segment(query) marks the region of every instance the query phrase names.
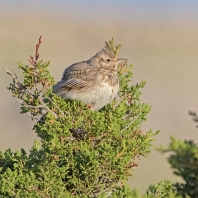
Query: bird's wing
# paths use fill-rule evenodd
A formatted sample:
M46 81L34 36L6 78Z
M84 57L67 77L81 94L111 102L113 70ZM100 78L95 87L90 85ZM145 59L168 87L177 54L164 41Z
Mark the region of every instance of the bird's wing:
M53 89L54 93L56 93L67 90L74 89L79 89L89 87L93 85L96 78L97 72L98 72L96 68L91 66L92 65L87 64L86 60L85 62L78 63L74 64L67 68L65 70L62 77L61 81L54 86Z

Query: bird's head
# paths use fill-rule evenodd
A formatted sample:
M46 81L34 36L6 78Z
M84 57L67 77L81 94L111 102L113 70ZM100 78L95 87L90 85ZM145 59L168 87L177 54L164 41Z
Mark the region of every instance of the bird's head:
M123 58L117 59L115 54L114 53L109 47L107 43L106 42L106 46L93 57L91 58L95 60L93 61L96 62L97 67L100 67L108 69L117 70L118 65L121 64L125 64L127 61L128 60Z

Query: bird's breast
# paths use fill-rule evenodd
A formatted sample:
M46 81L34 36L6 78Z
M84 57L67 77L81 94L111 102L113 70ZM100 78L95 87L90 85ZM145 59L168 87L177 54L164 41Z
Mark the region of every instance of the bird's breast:
M106 103L110 103L118 93L119 85L118 75L116 71L105 70L107 71L103 71L102 75L100 74L98 79L97 80L97 85L99 85L98 87L101 97L104 97L106 99Z
M105 69L101 69L98 76L99 77L98 79L100 82L107 83L111 86L117 86L115 85L119 84L118 75L117 71L113 70Z

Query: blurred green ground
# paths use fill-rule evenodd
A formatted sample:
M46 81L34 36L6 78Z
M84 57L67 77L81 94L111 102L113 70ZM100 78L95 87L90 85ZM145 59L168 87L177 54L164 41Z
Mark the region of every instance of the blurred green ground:
M188 110L198 110L198 91L197 86L198 72L198 19L185 17L181 18L177 17L160 19L152 17L142 18L132 16L123 18L116 20L120 17L95 17L92 21L80 16L74 17L58 14L50 14L41 10L32 9L24 12L14 11L6 11L0 14L0 88L1 92L0 103L0 149L4 150L8 148L17 149L24 148L28 150L31 146L36 136L31 129L33 124L27 115L19 115L19 105L6 88L12 79L2 71L3 67L14 68L17 74L17 62L28 63L29 55L34 55L35 45L40 35L43 35L43 42L40 49L40 55L43 60L51 60L50 71L57 81L60 79L64 68L75 62L88 59L97 52L104 46L104 41L114 37L116 42L122 44L119 57L128 58L129 63L134 63L134 73L133 84L142 80L147 80L147 85L142 91L142 101L152 105L152 110L148 117L148 121L144 123L143 130L161 130L161 132L157 137L153 145L168 144L170 135L172 134L181 139L193 139L197 142L198 132L194 124L188 114ZM173 175L164 155L162 156L152 149L151 155L147 158L141 160L138 167L134 169L134 177L130 181L130 186L139 189L143 192L147 188L149 184L162 180L165 178L175 181L180 180Z

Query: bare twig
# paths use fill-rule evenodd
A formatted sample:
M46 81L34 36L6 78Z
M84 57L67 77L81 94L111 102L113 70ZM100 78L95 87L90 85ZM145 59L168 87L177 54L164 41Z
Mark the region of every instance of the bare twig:
M38 68L37 62L39 58L39 48L42 41L41 38L42 38L40 35L38 43L37 42L36 47L35 58L32 58L34 57L30 55L30 59L29 60L30 64L27 69L28 69L27 72L29 72L29 77L33 78L33 82L29 85L29 87L22 84L19 80L15 72L13 70L11 73L7 67L3 68L5 72L13 78L13 84L9 87L13 93L17 100L22 106L22 107L29 108L28 112L25 112L33 119L35 119L39 121L41 120L43 116L39 119L36 117L40 112L42 115L41 111L46 111L45 116L49 111L57 120L58 116L52 109L50 109L44 101L44 95L43 90L48 87L48 83L47 79L45 84L44 82L40 80L40 76L41 74L39 69ZM50 98L47 99L52 102L58 111L64 116L64 114L58 106L58 105L53 102ZM42 88L40 88L39 84L42 84ZM26 85L26 78L24 82Z
M34 98L38 98L39 101L41 104L42 105L34 106L28 104L24 101L21 100L23 100L23 96L20 97L22 98L17 99L18 102L24 106L30 108L43 108L52 113L55 117L56 118L58 118L57 114L55 113L46 105L41 97L39 97L31 92L32 91L28 89L20 83L17 76L14 72L14 70L12 74L8 69L8 68L5 67L4 70L8 75L12 76L12 77L14 81L14 83L16 83L17 84L19 88L21 93L25 92L26 93L30 95ZM31 117L35 119L36 118L32 115L30 116L30 112L28 115Z
M136 119L132 121L131 121L126 127L121 130L121 132L122 132L127 129L134 123Z
M61 113L63 115L64 117L64 115L63 111L59 108L57 104L52 101L49 97L45 97L48 99L52 102Z
M126 127L121 130L121 132L122 132L130 127L137 119L140 114L140 111L136 116Z
M28 108L41 108L45 106L42 105L35 106L31 105L28 105L23 99L23 101L19 99L16 99L17 101L18 102L24 106Z
M13 69L13 71L12 72L14 73L11 73L6 66L3 70L9 75L12 76L12 77L14 81L14 83L16 83L18 85L21 90L22 88L24 92L28 92L31 96L34 96L34 94L28 89L24 86L23 87L22 83L20 83L16 74Z
M33 57L30 55L30 59L28 59L28 60L31 66L32 64L34 66L35 65Z
M39 101L47 111L51 112L55 117L56 118L58 118L57 114L55 113L46 105L41 97L37 98L39 99Z
M36 120L40 122L42 120L34 116L29 112L26 113L33 119L31 120Z

